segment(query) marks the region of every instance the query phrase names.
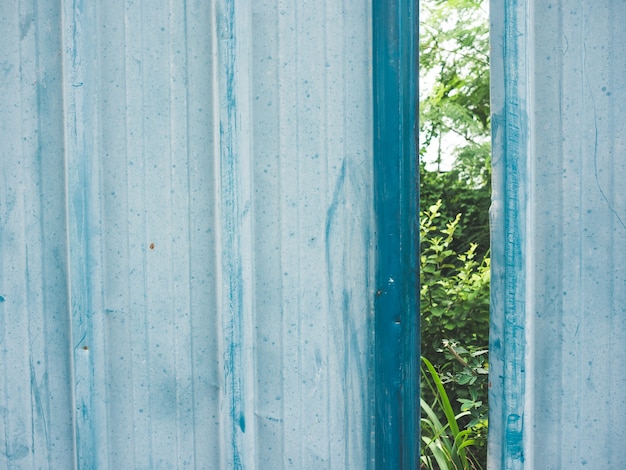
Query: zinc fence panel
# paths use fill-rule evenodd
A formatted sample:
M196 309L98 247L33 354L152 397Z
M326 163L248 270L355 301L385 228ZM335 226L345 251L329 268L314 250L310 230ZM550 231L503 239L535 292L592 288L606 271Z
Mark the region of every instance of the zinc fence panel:
M405 143L375 156L376 90L373 37L376 19L370 2L255 1L24 1L0 4L0 21L4 38L0 43L0 175L0 468L316 468L377 468L376 448L406 417L416 437L416 344L392 346L385 362L376 362L375 296L387 295L387 278L378 257L380 246L406 240L395 264L404 270L395 280L404 297L386 310L380 324L393 324L398 338L416 339L415 238L417 189L415 185L415 102L398 97L381 111L392 129L402 110L405 120L389 138ZM386 198L402 200L405 222L389 216L388 233L380 235L377 224L375 162L405 161L401 175L391 175ZM414 53L414 28L403 29L400 41L393 23L414 10L409 1L389 17L386 55ZM414 85L414 56L399 64L385 55L388 78L401 78L387 87ZM387 446L409 468L418 444L403 445L396 439ZM382 368L394 371L388 398L380 381ZM395 377L412 376L406 397Z
M624 357L622 345L626 339L624 318L626 267L626 193L623 131L626 120L622 104L626 85L624 59L626 44L622 32L626 11L624 2L549 2L525 1L492 2L492 98L494 150L493 240L490 425L490 468L619 468L626 459L622 442L626 428L620 414L624 401Z

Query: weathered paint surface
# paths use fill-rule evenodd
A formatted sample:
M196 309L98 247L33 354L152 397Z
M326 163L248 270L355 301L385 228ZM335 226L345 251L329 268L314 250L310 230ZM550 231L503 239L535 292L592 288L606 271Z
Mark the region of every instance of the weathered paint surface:
M531 468L551 469L578 468L619 468L626 459L626 428L621 411L625 403L626 369L622 345L626 342L626 253L626 165L623 133L626 117L622 104L626 96L626 40L623 34L626 3L614 1L492 1L492 86L494 153L493 252L490 423L490 469Z
M417 453L416 424L417 383L414 225L416 210L414 119L412 3L393 4L389 34L373 39L375 12L369 2L236 1L25 1L0 3L0 86L4 92L0 109L0 468L299 468L389 468L377 461L378 449L410 469ZM379 358L374 343L388 338L379 326L395 325L393 354ZM384 87L375 88L374 49L395 68L388 70ZM396 101L377 109L383 90ZM376 291L395 302L376 303ZM377 186L385 186L385 199L377 197ZM388 200L394 208L375 207Z

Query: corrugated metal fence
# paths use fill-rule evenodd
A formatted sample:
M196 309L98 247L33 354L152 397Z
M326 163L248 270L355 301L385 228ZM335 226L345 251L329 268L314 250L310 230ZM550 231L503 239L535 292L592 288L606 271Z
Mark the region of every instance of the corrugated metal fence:
M626 146L624 141L626 85L626 40L623 33L626 3L619 1L491 1L492 28L492 103L494 191L492 255L492 299L490 429L490 469L603 469L624 468L626 427L623 412L626 396L626 364L623 346L626 342Z
M230 0L171 2L0 1L1 166L0 211L0 467L5 468L415 468L417 464L416 215L414 4L409 1L363 3L262 0L247 4ZM622 136L626 43L621 32L626 9L622 1L492 1L494 170L490 468L618 468L625 461L623 424L626 260L625 148Z
M303 468L411 468L416 465L417 447L416 219L415 152L415 19L413 2L356 2L256 1L25 1L0 3L1 166L0 213L0 468Z

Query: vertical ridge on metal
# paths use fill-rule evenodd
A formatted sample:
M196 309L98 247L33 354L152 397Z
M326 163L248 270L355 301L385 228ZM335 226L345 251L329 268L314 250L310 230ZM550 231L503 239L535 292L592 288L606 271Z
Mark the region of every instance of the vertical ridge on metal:
M252 180L249 167L251 158L247 146L249 142L249 129L243 126L245 100L248 91L241 83L245 81L246 63L240 24L246 24L246 8L238 8L234 0L227 0L218 3L218 16L217 21L219 38L218 49L220 68L218 77L219 85L220 142L219 159L220 178L219 185L220 202L218 216L221 220L220 242L223 247L218 270L222 285L219 293L222 328L224 332L223 345L224 392L223 398L222 443L225 451L222 457L222 466L237 469L254 467L254 440L245 439L255 431L249 427L246 435L246 384L253 379L245 360L245 347L251 338L244 338L245 325L251 322L248 283L243 279L251 274L243 271L246 267L244 258L251 258L250 248L250 218L243 215L244 205L251 203L250 184Z
M106 442L97 438L97 427L107 426L98 420L106 416L101 405L102 394L98 386L95 371L99 369L95 363L97 352L103 348L93 331L102 331L94 323L99 316L94 313L101 310L100 276L99 213L99 184L97 160L98 134L98 102L97 37L94 33L96 6L68 1L62 3L63 70L63 89L64 115L72 117L64 120L66 182L67 186L66 204L68 227L67 245L68 261L68 283L70 318L70 346L73 368L72 390L75 449L75 459L77 467L106 466Z
M491 3L492 39L492 108L493 150L491 374L489 448L489 464L492 469L541 468L619 468L626 460L626 426L621 411L626 403L626 357L623 346L626 341L626 199L626 145L623 134L626 118L622 104L626 99L626 40L622 32L626 16L626 2L586 1L579 2L520 0Z
M491 98L493 139L491 230L492 248L490 351L490 430L490 465L494 468L518 468L524 462L522 437L524 421L525 350L526 272L523 265L524 245L526 238L526 193L528 150L528 118L527 111L528 89L526 73L528 35L526 1L513 0L505 2L492 2L490 11L492 44L491 68L492 72Z
M414 469L419 465L419 368L418 243L419 231L417 223L419 196L416 143L417 99L417 59L416 38L418 22L416 2L411 0L385 1L374 0L373 4L374 34L374 112L375 206L377 225L377 257L375 314L376 468Z

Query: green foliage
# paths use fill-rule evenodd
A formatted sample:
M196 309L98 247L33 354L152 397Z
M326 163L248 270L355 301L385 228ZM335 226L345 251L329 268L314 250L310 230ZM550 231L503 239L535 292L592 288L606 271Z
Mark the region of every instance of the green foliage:
M426 164L421 164L421 207L429 207L442 200L441 212L444 220L453 219L459 213L463 214L463 221L459 224L452 249L457 252L466 252L472 243L477 244L477 257L482 259L489 247L489 223L488 214L491 190L489 79L489 34L487 0L422 0L420 4L422 21L420 25L420 155L432 157L433 143L437 149L437 161L426 170ZM441 171L443 160L454 161L452 171Z
M421 187L420 192L420 199L422 208L429 208L441 201L439 210L442 220L446 221L454 219L459 214L463 214L462 219L457 226L454 239L449 248L458 253L462 253L468 250L472 244L477 245L476 251L477 259L482 259L489 248L489 208L491 201L491 184L486 183L479 187L469 186L459 175L458 169L445 172L427 171L423 163L420 168Z
M425 83L432 82L420 99L420 133L422 140L422 154L432 142L438 140L440 153L442 140L453 134L459 136L463 143L455 151L456 166L463 178L480 186L488 182L490 174L489 155L489 131L490 119L489 96L489 30L487 18L487 2L483 0L422 0L421 5L421 16L427 19L420 24L420 73Z
M430 403L421 397L422 419L421 417L422 441L421 468L446 470L447 469L461 469L466 470L483 468L472 452L472 446L476 446L475 431L471 428L463 429L460 420L471 413L467 409L456 414L446 391L442 380L431 362L422 356L422 374L423 382L428 388L433 399Z
M446 359L446 364L441 376L442 382L456 395L456 401L460 403L461 411L470 413L464 421L466 428L472 431L475 442L475 455L481 457L484 462L486 458L487 431L488 425L488 408L487 404L488 388L488 352L487 348L479 349L473 348L467 349L455 342L444 340L442 351Z
M422 79L420 98L420 156L430 158L430 165L421 164L421 211L420 217L421 255L420 259L422 354L432 362L424 361L422 389L422 468L474 469L486 466L488 356L487 352L489 321L489 209L491 188L489 84L489 44L487 0L422 0L420 4L422 21L420 29L420 72Z
M464 253L458 253L452 249L453 241L461 219L460 213L453 220L442 223L440 214L441 202L438 202L421 212L420 223L421 247L420 261L422 349L422 354L432 359L441 346L442 340L453 338L466 347L475 348L484 346L487 342L489 323L489 296L490 262L488 257L477 259L477 245L472 243Z
M422 351L424 357L430 358L441 382L446 385L448 398L461 405L462 413L455 418L465 427L474 442L476 462L486 462L487 416L487 372L488 368L486 344L488 344L490 259L487 255L481 259L476 255L477 245L472 243L465 252L460 253L452 249L457 231L462 219L461 213L451 220L443 221L440 211L441 201L422 211L420 218L421 252L420 260ZM422 387L422 396L427 401L434 398L432 387ZM434 412L442 422L441 408L430 406L429 410L422 407L423 414ZM431 417L431 426L438 425Z

